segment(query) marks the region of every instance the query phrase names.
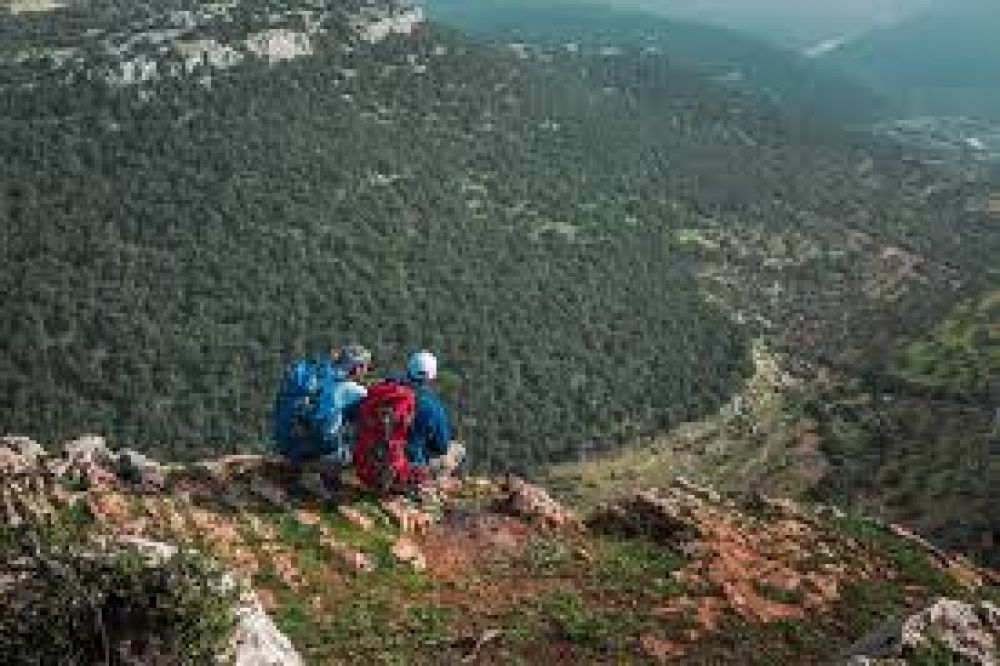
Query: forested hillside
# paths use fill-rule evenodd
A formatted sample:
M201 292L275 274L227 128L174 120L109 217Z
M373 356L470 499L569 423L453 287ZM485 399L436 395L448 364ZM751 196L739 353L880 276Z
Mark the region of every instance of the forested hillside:
M4 314L0 328L0 429L52 441L90 430L173 459L263 446L272 394L282 366L296 354L354 340L373 346L378 362L392 364L417 345L439 350L445 364L441 384L477 466L525 468L573 455L583 444L609 447L713 411L731 396L749 370L749 337L758 331L709 289L683 230L736 228L761 236L806 234L835 239L860 228L876 247L899 244L954 272L955 291L971 289L987 275L997 250L987 219L966 213L964 202L981 195L976 182L929 172L891 145L847 134L808 116L790 116L754 94L713 82L644 46L516 47L483 44L396 6L353 3L194 5L163 2L151 8L113 4L2 17L0 163ZM954 292L915 287L886 310L886 299L816 298L810 289L865 270L832 249L793 266L799 297L768 305L803 352L861 366L891 343L880 322L919 330L946 308ZM808 325L813 316L837 310L836 326ZM773 266L762 266L746 284L766 284ZM724 271L718 284L738 288Z
M892 107L871 90L843 75L840 71L742 33L695 21L572 1L539 3L522 0L502 0L486 3L473 0L429 0L427 7L431 17L491 39L507 41L539 41L573 47L581 41L606 47L641 45L648 50L660 52L721 82L765 98L793 112L823 116L834 122L867 120L889 112Z

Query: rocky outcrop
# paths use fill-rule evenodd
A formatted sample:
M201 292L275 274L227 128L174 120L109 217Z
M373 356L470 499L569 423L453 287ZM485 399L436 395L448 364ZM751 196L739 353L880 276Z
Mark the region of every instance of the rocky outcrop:
M235 627L226 650L220 657L220 662L236 666L298 666L304 663L288 638L277 627L264 610L256 594L245 587L234 610ZM165 562L178 553L178 548L173 545L135 537L118 537L117 543L136 549L154 562ZM230 575L223 575L221 579L222 592L233 589L240 584Z
M117 480L114 471L116 460L115 456L108 447L103 437L92 435L87 435L64 444L61 459L55 463L54 470L60 477L73 477L92 487L114 486Z
M9 465L11 469L15 467L22 467L26 468L36 466L46 454L42 446L28 437L16 436L5 436L0 439L0 470L4 469Z
M277 627L265 611L256 596L251 594L236 609L236 629L232 638L232 666L298 666L304 662L288 638Z
M582 525L574 514L555 500L542 488L528 483L516 476L508 475L500 489L504 496L497 501L494 507L497 511L511 515L538 521L549 528L578 528Z
M959 660L979 666L997 666L1000 662L1000 608L986 601L974 603L942 598L926 609L903 620L892 620L877 629L852 647L846 662L849 666L889 666L909 657L922 649L935 649L946 652L950 664Z
M132 485L134 489L144 492L158 492L164 490L166 484L164 467L159 463L142 454L127 448L118 454L116 462L116 473L121 480Z

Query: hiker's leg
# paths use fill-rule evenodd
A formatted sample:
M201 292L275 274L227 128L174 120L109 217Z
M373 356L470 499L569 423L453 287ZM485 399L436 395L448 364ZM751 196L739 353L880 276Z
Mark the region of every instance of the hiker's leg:
M446 477L452 476L457 469L464 461L466 453L465 447L461 442L452 440L449 445L447 452L443 455L432 460L430 466L433 477L439 479Z

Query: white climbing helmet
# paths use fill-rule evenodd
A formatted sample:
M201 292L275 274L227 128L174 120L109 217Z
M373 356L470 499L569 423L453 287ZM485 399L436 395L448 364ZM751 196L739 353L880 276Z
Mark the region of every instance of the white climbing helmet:
M419 351L410 355L407 364L407 373L411 379L418 380L434 380L437 376L437 367L438 363L435 355L427 351Z

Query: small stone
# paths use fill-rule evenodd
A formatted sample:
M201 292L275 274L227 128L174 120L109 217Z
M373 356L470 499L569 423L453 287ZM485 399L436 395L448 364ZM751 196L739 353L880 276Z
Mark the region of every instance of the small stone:
M409 563L416 571L424 571L427 567L427 562L425 557L416 544L410 539L404 536L402 536L397 539L392 549L393 554L400 562Z
M370 517L366 516L357 509L353 507L345 505L341 505L337 511L352 525L363 531L371 531L374 527L374 522Z
M433 516L417 509L408 506L402 498L395 498L391 500L383 500L380 504L381 508L398 524L404 533L412 532L417 533L426 531L434 521Z
M308 526L317 526L321 521L319 514L310 511L302 510L296 511L296 519L300 524Z
M114 459L103 437L92 435L87 435L66 443L63 447L63 456L72 464L81 464L111 467L114 463Z

